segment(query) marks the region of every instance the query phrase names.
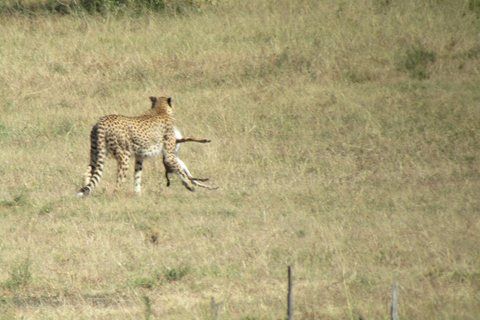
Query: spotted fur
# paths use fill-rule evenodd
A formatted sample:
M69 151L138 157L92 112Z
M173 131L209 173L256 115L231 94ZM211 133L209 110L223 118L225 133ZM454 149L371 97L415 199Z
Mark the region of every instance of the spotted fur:
M105 161L107 154L111 154L117 161L118 172L117 179L117 190L125 181L131 155L135 156L134 190L138 194L141 190L141 177L144 160L162 154L165 167L172 173L177 174L186 188L191 191L195 190L192 180L185 172L175 155L176 139L173 124L173 107L171 103L171 98L161 97L150 97L152 108L140 116L132 117L120 115L110 115L103 117L96 123L91 132L91 149L90 164L87 171L84 187L77 193L78 197L90 194L99 183L101 178Z

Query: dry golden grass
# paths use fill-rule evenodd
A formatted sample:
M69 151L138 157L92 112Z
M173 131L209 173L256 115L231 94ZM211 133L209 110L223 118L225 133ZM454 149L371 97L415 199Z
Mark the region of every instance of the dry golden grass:
M293 266L295 310L296 319L387 319L393 284L399 282L399 312L402 319L475 319L480 311L480 151L480 75L480 20L464 1L314 1L250 1L219 1L202 7L200 13L87 16L45 14L4 14L0 19L0 161L0 233L0 313L4 319L211 319L210 298L220 304L220 319L280 319L286 316L287 266ZM187 136L212 139L211 145L184 144L180 156L195 176L208 177L221 190L188 192L177 179L166 189L161 159L146 162L142 197L133 196L133 171L123 192L113 194L116 166L113 160L107 162L104 176L93 197L75 198L88 163L89 131L98 118L106 114L138 115L149 107L149 95L171 95L176 106L176 126Z

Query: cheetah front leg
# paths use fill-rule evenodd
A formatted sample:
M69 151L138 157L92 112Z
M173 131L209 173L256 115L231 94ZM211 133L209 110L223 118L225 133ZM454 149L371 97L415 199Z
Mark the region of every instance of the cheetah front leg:
M135 164L134 183L134 190L136 194L139 194L141 191L141 178L143 166L143 162L144 158L140 156L136 155L135 158Z

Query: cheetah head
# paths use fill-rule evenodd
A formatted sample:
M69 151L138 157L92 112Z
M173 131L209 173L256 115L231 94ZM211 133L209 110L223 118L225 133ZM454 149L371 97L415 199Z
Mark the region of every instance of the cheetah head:
M152 109L158 109L159 111L163 111L170 115L174 114L173 113L173 106L171 102L171 98L169 97L158 97L151 96L150 99L152 102Z

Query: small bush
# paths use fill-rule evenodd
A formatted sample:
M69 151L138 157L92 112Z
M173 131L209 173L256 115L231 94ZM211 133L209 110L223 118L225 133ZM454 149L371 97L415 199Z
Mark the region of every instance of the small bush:
M30 203L28 195L24 192L21 192L12 199L14 200L8 201L4 201L2 202L4 206L11 207L15 207L13 208L25 206L29 204Z
M156 279L150 278L138 277L140 278L135 278L133 281L134 286L137 287L141 287L150 289L154 288L157 283Z
M28 256L27 259L18 265L13 267L11 273L11 279L6 281L1 285L5 288L12 289L27 285L32 279L32 274L30 270L31 262Z
M31 1L27 3L20 1L10 2L4 3L4 1L0 1L0 14L6 14L19 13L23 14L44 13L49 13L58 12L57 8L58 6L58 2L51 0L52 1L36 2Z
M196 4L193 1L185 0L170 1L166 0L81 0L77 3L83 8L90 13L97 13L116 12L131 9L135 10L144 9L155 11L173 10L180 13L186 8L192 7Z
M182 265L174 268L165 267L161 270L156 270L151 276L147 277L137 277L133 279L133 286L137 287L141 287L145 288L152 289L156 286L161 283L168 282L180 281L190 271L188 267Z
M117 11L123 9L125 9L128 5L132 5L133 1L127 0L80 0L78 3L80 6L90 13L94 13L97 12L102 13L112 11ZM164 1L159 0L162 2Z
M182 279L188 272L189 271L188 267L183 266L179 266L181 267L169 269L171 268L165 268L164 272L163 273L164 276L167 281L178 281Z
M428 70L428 65L436 61L436 54L432 51L427 50L422 46L420 45L415 47L408 49L402 61L403 67L406 71L410 73L411 77L417 79L426 79L430 77L430 73Z
M174 15L185 14L202 10L206 4L215 4L216 0L76 0L78 1L67 0L60 2L56 0L47 0L37 3L33 1L30 3L23 3L21 0L6 4L0 3L0 14L9 14L13 13L28 14L48 13L65 14L70 14L78 10L83 10L91 14L100 13L100 14L124 12L140 12L149 11L170 13ZM65 70L60 70L56 67L55 72L65 72Z
M480 0L468 0L468 4L467 5L469 10L475 13L477 17L480 17Z

